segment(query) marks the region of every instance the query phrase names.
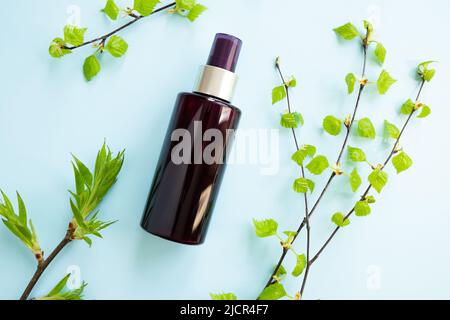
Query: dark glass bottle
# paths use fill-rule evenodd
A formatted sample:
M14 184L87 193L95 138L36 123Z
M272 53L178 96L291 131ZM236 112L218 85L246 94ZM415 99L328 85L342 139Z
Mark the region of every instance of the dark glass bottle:
M208 62L204 69L198 85L194 93L183 93L179 94L169 125L141 223L142 227L148 232L169 240L191 245L200 244L204 242L214 204L218 194L225 168L226 155L231 145L232 133L237 127L241 113L239 109L230 104L236 80L234 73L242 42L233 36L222 34L217 34Z

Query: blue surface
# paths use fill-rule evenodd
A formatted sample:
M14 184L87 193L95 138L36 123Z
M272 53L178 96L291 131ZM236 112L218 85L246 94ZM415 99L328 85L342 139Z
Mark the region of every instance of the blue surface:
M11 1L8 10L1 10L0 145L0 187L12 196L16 189L21 192L39 234L42 246L48 253L63 236L70 214L67 189L73 186L69 152L92 164L104 137L113 149L126 148L126 161L118 183L100 208L103 219L120 219L118 223L104 232L104 240L96 240L91 250L82 242L73 244L57 258L34 291L34 296L47 292L70 266L78 266L83 279L89 283L85 297L96 299L208 299L208 292L233 291L241 298L255 299L280 254L276 240L255 238L250 219L271 217L278 218L282 229L294 229L303 213L301 197L291 191L292 180L300 174L289 158L294 146L289 132L280 132L280 169L277 175L262 175L258 165L230 166L225 177L206 244L199 247L188 247L171 243L146 234L138 226L173 103L178 92L191 90L200 66L206 59L215 32L228 32L241 37L245 44L239 67L240 82L234 103L243 110L241 129L278 128L278 113L283 107L273 108L270 103L271 88L279 82L273 67L274 56L281 55L286 72L295 74L300 82L293 96L294 106L303 113L307 123L300 133L303 142L320 145L320 152L334 158L343 139L324 135L320 128L323 117L328 114L343 116L351 111L355 96L346 96L344 78L349 71L360 73L361 56L356 43L341 43L331 29L348 21L356 23L368 17L375 18L379 38L388 50L386 67L399 81L386 96L379 97L372 88L363 97L360 115L371 116L380 132L385 117L400 125L403 120L397 113L400 104L418 89L412 71L419 62L431 59L440 61L436 78L424 91L424 100L433 108L433 115L425 121L414 121L402 143L415 162L413 169L397 177L389 168L391 180L370 217L352 220L351 226L341 233L312 269L305 298L316 299L448 298L450 294L450 252L447 247L450 240L450 212L448 206L450 173L446 162L450 155L447 142L450 133L448 104L450 100L448 86L450 46L443 37L450 26L448 18L450 3L444 0L424 1L294 1L255 0L203 1L210 9L195 25L176 17L160 15L127 29L121 35L130 43L129 51L123 59L102 58L102 73L93 82L85 83L81 70L82 61L93 49L84 48L58 62L46 53L51 39L60 35L69 15L65 12L72 3L80 8L81 25L89 27L87 38L102 34L117 25L99 13L104 1L81 0ZM0 298L13 299L18 297L35 269L33 256L0 225ZM336 211L348 210L356 197L350 192L345 178L334 184L313 220L313 249L317 249L333 228L329 217ZM382 161L389 147L380 140L364 144L373 162ZM291 294L299 289L299 279L290 279L288 289ZM373 80L379 70L375 63L369 62L369 76ZM294 260L288 259L287 269L291 268ZM353 145L363 145L362 141L352 140ZM319 189L325 176L316 182ZM296 251L303 252L302 242Z

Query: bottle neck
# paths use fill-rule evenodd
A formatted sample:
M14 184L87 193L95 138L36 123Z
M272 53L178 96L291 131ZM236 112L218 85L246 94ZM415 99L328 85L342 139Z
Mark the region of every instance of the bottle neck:
M216 97L229 102L232 100L237 80L237 75L230 71L224 69L209 65L205 65L202 69L198 82L194 90L196 92L202 93L211 96Z

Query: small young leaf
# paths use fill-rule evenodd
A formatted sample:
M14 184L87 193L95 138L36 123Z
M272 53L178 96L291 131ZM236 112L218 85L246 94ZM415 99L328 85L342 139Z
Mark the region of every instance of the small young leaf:
M429 106L425 105L420 109L422 109L420 114L416 117L421 118L426 118L427 116L431 114L431 110Z
M371 209L367 201L357 201L354 208L356 216L362 217L370 215L371 211Z
M350 184L353 192L356 192L360 186L362 182L361 178L358 173L356 168L351 172L350 177Z
M340 212L338 212L333 215L331 221L339 227L344 227L349 225L350 224L350 220L349 219L345 219L344 215Z
M298 193L307 193L308 191L308 183L306 179L304 178L300 178L295 180L293 186L293 190Z
M435 62L436 61L428 61L421 63L418 67L418 73L422 78L425 81L429 82L434 78L436 71L435 69L430 69L427 67L431 64Z
M376 48L374 52L376 57L378 61L381 65L384 64L386 55L386 50L382 44L378 42Z
M376 199L372 196L366 196L365 200L370 204L372 204L376 202Z
M402 106L400 112L405 115L409 115L414 111L415 107L415 103L410 99L407 100Z
M385 130L386 136L387 136L394 139L398 139L398 138L400 134L400 130L393 124L386 120L385 121Z
M359 32L358 31L354 25L350 23L348 23L346 24L341 26L334 29L335 32L341 37L346 40L351 40L359 36Z
M411 158L404 152L402 152L400 153L392 159L392 163L394 166L398 174L408 169L412 166L413 162Z
M75 26L71 25L66 25L64 28L64 39L65 43L68 43L74 45L72 46L77 46L83 44L84 40L84 33L86 32L87 28L79 28Z
M292 88L296 87L297 83L297 81L295 77L293 76L291 77L290 78L286 80L285 85Z
M355 85L355 84L358 80L358 78L352 73L350 73L346 76L345 80L347 85L348 90L348 94L349 94L353 93Z
M87 81L89 81L99 73L101 69L100 63L99 62L95 55L90 55L92 56L87 57L84 63L83 68L84 75Z
M115 57L120 57L124 55L127 52L128 46L127 42L120 37L118 36L114 35L112 36L111 36L105 47L105 48L109 53Z
M358 121L358 127L357 131L359 136L370 139L375 139L376 134L375 129L370 119L368 118L363 118Z
M282 127L287 128L297 128L299 123L303 125L304 121L302 116L300 113L296 112L292 112L290 113L286 113L281 115L280 124Z
M276 87L272 90L272 105L276 104L277 102L281 101L286 98L286 89L284 85Z
M134 4L133 9L139 13L143 16L147 16L151 14L156 6L160 1L158 0L134 0Z
M331 135L336 136L341 132L342 125L342 121L333 116L329 115L330 116L326 116L323 121L323 127L325 131Z
M255 219L253 219L255 230L257 236L262 238L269 237L277 234L278 224L275 220L271 219L263 220L259 221Z
M59 38L54 38L49 47L49 53L52 57L57 58L59 58L65 55L72 53L72 51L68 49L65 48L66 43L65 42L63 39Z
M285 290L283 285L279 283L275 283L275 284L270 285L263 290L258 299L261 300L278 300L286 296L287 294Z
M66 285L69 278L71 274L69 273L48 293L48 296L53 296L57 295L63 290Z
M210 296L212 300L237 300L237 296L232 293L222 293L218 294L210 293Z
M176 7L177 9L186 10L188 11L192 9L196 4L196 0L176 0Z
M311 145L302 145L301 148L292 155L291 159L296 162L299 166L302 166L304 161L307 156L314 157L314 156L316 152L316 147L315 147Z
M276 277L280 278L281 277L286 274L287 274L287 272L285 268L284 269L283 265L279 265L281 266L279 267L276 273Z
M366 161L366 156L363 150L359 148L348 146L348 151L349 157L352 161L357 162L362 162Z
M102 10L110 19L115 20L117 19L120 9L119 8L114 1L115 0L108 0L105 6Z
M380 193L388 181L388 177L387 173L384 172L379 169L376 169L372 171L373 172L369 175L368 179L371 184L378 193Z
M207 7L204 6L200 4L196 4L189 12L187 16L188 20L189 20L192 22L194 22L203 12L207 10Z
M325 156L321 155L320 155L316 157L312 159L312 160L306 167L311 173L315 175L319 175L323 173L329 166L329 164L328 160Z
M307 260L305 255L303 254L299 255L297 255L297 257L296 264L292 273L293 276L296 277L300 276L303 272L307 264Z
M384 95L389 89L396 81L396 80L391 77L389 73L385 70L382 70L382 71L377 81L377 87L380 94Z

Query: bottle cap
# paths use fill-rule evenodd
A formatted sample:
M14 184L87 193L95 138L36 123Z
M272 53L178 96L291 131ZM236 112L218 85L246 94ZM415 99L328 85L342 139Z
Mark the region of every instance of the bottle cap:
M211 49L207 65L213 66L227 70L232 72L236 72L235 71L242 45L242 41L238 38L234 36L221 33L216 34L214 42Z

